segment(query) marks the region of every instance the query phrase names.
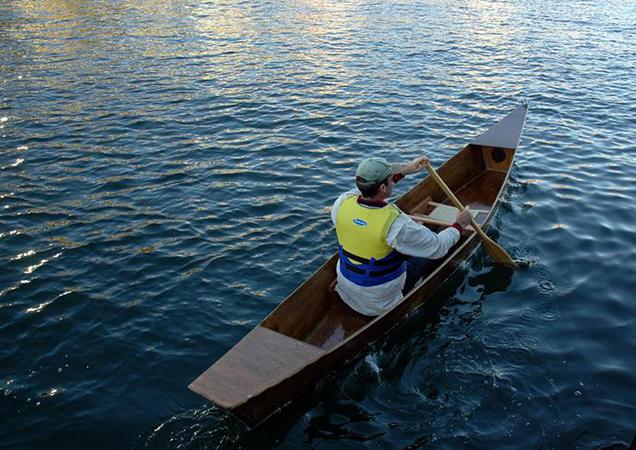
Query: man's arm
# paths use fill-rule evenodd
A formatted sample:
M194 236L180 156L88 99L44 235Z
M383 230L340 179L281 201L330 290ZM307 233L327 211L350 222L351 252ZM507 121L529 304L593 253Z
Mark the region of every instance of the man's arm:
M466 211L458 214L459 227L450 227L438 233L433 232L425 226L418 224L403 213L392 224L387 235L387 243L393 248L401 253L412 256L434 259L440 258L446 255L451 247L459 241L460 235L461 223L466 221L466 216L470 214Z
M407 164L401 166L399 172L393 174L392 178L394 183L397 183L408 175L420 172L425 168L424 162L429 160L426 156L421 156L423 157L416 158Z

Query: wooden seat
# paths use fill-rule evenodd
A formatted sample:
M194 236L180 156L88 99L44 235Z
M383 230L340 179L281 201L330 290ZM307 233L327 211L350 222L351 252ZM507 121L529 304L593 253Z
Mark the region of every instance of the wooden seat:
M434 209L427 215L429 218L443 222L451 223L455 222L456 217L459 210L452 206L433 202L429 202L429 204L434 206ZM469 209L474 220L474 218L482 211L473 209Z
M410 217L417 222L429 225L448 227L452 225L455 221L458 209L453 206L432 201L429 197L415 207ZM476 223L482 224L489 213L488 209L470 207L471 214ZM471 225L465 228L470 231L474 231ZM419 211L430 211L427 213L422 213Z

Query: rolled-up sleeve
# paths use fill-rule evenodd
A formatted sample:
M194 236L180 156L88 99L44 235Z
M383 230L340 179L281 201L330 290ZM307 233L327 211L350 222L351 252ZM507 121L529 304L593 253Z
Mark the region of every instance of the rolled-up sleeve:
M387 244L396 250L403 254L418 257L437 259L446 255L451 247L459 241L460 235L459 231L452 227L447 228L439 233L435 233L426 227L415 222L405 214L401 214L392 224L387 235Z

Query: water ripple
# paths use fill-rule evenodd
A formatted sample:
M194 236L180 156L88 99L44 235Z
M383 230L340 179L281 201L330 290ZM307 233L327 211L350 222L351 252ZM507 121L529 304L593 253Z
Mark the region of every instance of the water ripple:
M5 56L0 74L0 335L3 442L8 448L35 448L54 441L65 448L116 447L171 448L438 447L600 448L628 443L636 420L634 390L633 275L636 239L633 199L636 195L634 52L634 5L629 2L533 2L320 2L137 2L95 3L81 10L64 2L7 1L0 11L0 49ZM532 103L509 185L489 233L523 265L515 272L493 267L483 249L476 252L435 300L438 307L416 316L358 362L329 382L296 413L256 433L248 433L228 416L187 391L184 386L236 342L335 251L335 239L327 210L336 196L351 185L355 164L369 154L404 162L425 152L438 165L526 97ZM397 189L402 192L417 181L409 176Z

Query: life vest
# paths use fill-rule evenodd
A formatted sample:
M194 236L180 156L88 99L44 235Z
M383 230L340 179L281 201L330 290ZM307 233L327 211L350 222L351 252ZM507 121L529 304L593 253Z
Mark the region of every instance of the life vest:
M406 260L404 256L390 247L386 241L389 228L400 214L400 209L390 204L380 208L368 208L358 204L357 198L354 194L343 201L337 214L336 229L339 245L340 271L345 278L361 286L376 286L398 278L406 269Z

